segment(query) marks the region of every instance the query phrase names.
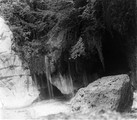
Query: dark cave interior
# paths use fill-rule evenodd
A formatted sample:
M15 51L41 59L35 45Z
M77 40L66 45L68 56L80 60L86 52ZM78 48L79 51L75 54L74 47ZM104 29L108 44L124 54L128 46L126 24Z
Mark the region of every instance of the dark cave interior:
M118 32L114 31L113 30L113 34L111 34L107 32L105 34L103 37L102 44L103 48L101 49L103 49L103 53L105 65L105 71L104 76L113 75L128 73L130 69L129 67L128 60L128 54L127 50L128 50L127 46L126 39L121 36Z
M67 54L67 51L63 52L60 61L60 65L59 72L60 70L62 74L66 74L70 73L74 81L73 82L77 81L81 83L81 79L83 79L82 75L83 76L85 73L88 80L88 83L90 83L94 81L94 80L91 76L96 73L98 74L98 77L113 75L123 74L127 74L130 70L128 62L127 47L126 39L121 36L118 32L114 31L112 31L112 33L106 31L102 38L102 50L104 61L105 66L105 70L103 69L102 64L97 53L95 54L89 53L89 55L87 56L81 56L74 60L69 60L65 58Z
M67 50L62 52L59 62L54 73L52 73L52 76L57 75L58 72L62 73L60 74L66 76L71 75L73 81L73 85L76 85L81 84L77 89L77 90L81 87L87 86L90 83L101 77L105 76L116 75L121 74L128 73L130 69L129 70L127 55L126 40L123 38L122 38L120 34L115 31L113 31L113 34L108 32L105 33L102 38L102 47L105 66L105 71L102 67L102 64L97 53L95 54L90 53L86 56L81 56L75 59L67 59L69 58L68 56L69 54ZM46 75L44 74L40 75L37 75L37 79L39 79L39 82L40 86L45 86L47 87L42 87L41 92L41 96L47 98L47 94L49 96L47 85ZM52 84L53 89L54 97L63 96L61 92L54 86ZM45 81L46 79L46 82L43 81Z

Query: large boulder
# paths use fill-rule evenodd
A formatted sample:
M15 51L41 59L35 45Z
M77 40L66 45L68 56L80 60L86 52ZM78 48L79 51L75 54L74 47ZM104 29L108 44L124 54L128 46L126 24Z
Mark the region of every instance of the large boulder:
M7 26L2 18L0 18L0 57L0 107L12 108L25 106L31 104L32 101L37 98L39 93L34 84L31 78L30 74L28 70L24 70L22 66L22 63L17 54L13 51L11 49L12 42L11 39L12 34L8 26Z
M94 82L88 85L87 87L83 88L80 89L75 96L71 101L71 108L73 112L79 112L84 113L93 112L98 113L102 111L108 111L108 110L121 112L125 112L130 110L133 102L133 93L132 89L128 75L123 74L123 75L110 76L101 78Z

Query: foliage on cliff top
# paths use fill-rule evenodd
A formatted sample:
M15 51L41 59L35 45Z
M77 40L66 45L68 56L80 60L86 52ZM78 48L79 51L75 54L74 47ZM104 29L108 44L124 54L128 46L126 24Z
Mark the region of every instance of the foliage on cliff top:
M64 0L6 0L2 0L0 8L2 14L9 23L11 29L13 33L13 46L14 50L18 53L23 61L29 64L31 63L31 59L41 55L48 55L53 63L58 59L61 54L61 52L66 50L70 52L67 59L75 59L80 56L86 56L87 51L93 53L97 53L104 68L104 63L102 51L102 37L105 31L109 32L113 37L113 30L117 31L123 36L130 36L134 35L135 27L135 1L127 0L88 0L86 5L75 9L75 5L71 2ZM74 2L76 5L79 2L76 0L78 2Z
M44 0L46 1L41 0L37 1L38 0L2 0L0 3L0 8L1 14L5 19L9 25L11 30L13 33L13 50L19 55L23 62L27 63L29 65L31 61L32 58L47 54L48 50L46 43L48 41L48 37L47 35L50 30L55 26L58 20L62 18L71 7L72 6L70 2L66 2L62 0Z

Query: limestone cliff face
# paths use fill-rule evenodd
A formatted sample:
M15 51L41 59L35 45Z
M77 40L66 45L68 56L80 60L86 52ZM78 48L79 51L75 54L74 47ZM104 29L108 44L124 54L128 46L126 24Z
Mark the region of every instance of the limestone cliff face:
M0 54L5 53L6 54L11 53L11 40L12 34L8 26L6 25L4 20L0 17Z
M38 93L38 92L35 87L31 87L34 86L30 75L28 69L27 71L22 68L22 63L18 56L15 52L11 50L12 41L11 40L12 34L8 26L5 24L3 19L1 17L0 19L0 58L0 100L3 107L18 107L23 106L29 104L37 97Z

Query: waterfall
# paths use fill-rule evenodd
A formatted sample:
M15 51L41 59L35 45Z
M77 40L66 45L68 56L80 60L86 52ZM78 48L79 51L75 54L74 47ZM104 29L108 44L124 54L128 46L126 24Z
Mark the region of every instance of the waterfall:
M49 95L50 98L54 98L53 88L51 82L52 84L51 79L51 75L50 68L50 64L49 60L47 56L45 56L45 62L46 70L47 84Z

